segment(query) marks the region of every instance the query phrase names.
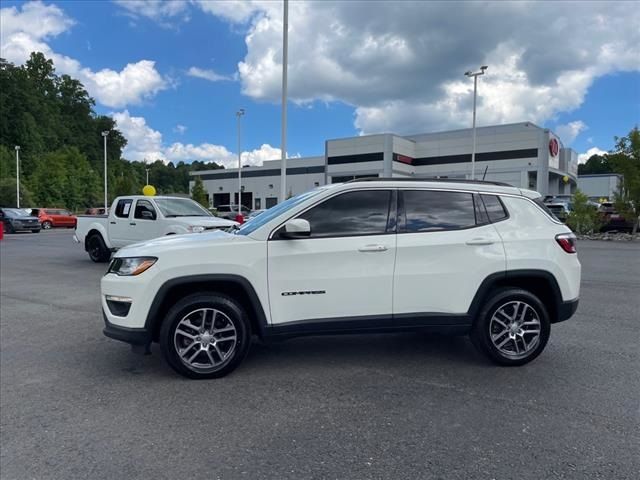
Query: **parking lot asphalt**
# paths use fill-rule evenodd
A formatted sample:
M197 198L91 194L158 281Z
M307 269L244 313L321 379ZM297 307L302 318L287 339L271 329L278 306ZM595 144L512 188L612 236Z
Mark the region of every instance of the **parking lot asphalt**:
M245 362L230 377L209 381L190 381L177 376L164 363L155 344L151 356L134 355L127 345L103 337L98 284L106 266L92 263L80 246L73 243L70 230L6 236L0 243L0 407L1 427L0 478L5 479L145 478L348 479L532 479L567 478L638 479L640 461L640 243L579 242L579 256L584 268L580 309L571 320L553 326L547 350L534 362L518 369L493 366L476 352L466 337L407 334L302 338L271 345L254 344Z

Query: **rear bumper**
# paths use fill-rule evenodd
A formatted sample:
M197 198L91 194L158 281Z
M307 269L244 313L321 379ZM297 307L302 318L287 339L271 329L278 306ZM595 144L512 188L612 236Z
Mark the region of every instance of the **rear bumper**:
M110 338L134 345L149 345L152 341L152 334L144 328L131 328L114 325L108 321L107 317L103 310L103 316L105 324L105 328L103 330L104 335Z
M558 317L553 323L561 322L567 320L572 317L575 313L578 307L579 299L575 299L575 300L563 302L559 305L558 312Z

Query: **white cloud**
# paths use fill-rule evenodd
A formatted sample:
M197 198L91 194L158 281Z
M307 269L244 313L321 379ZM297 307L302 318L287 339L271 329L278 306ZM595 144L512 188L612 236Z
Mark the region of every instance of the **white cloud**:
M221 75L217 73L210 69L203 69L196 67L190 67L188 71L187 70L187 75L198 78L204 79L212 82L221 81L233 80L233 76Z
M580 133L588 129L588 126L581 120L576 120L563 125L559 125L554 129L556 134L559 136L565 146L570 146Z
M126 14L134 18L145 17L154 21L165 27L171 27L175 26L175 22L184 22L189 20L188 4L188 0L113 0L116 4L123 8Z
M174 127L173 132L176 133L183 134L187 131L187 127L183 125L179 124L178 124Z
M602 150L597 147L593 147L589 149L588 148L587 152L579 154L578 157L578 163L581 164L585 163L591 156L596 155L604 155L608 153L607 151Z
M147 125L145 118L132 116L127 109L121 112L113 113L113 117L117 124L117 127L128 141L123 153L123 157L129 160L152 162L158 159L176 162L182 161L187 162L195 160L212 161L229 168L237 168L237 152L231 152L224 146L206 143L196 145L176 142L168 146L164 145L161 133ZM249 165L254 166L260 165L266 160L279 159L281 150L264 143L259 149L242 152L242 162L243 166Z
M142 117L131 117L127 109L123 111L114 113L113 117L116 122L118 129L128 141L123 153L123 157L130 160L145 161L151 162L156 160L165 158L162 143L162 134L158 131L153 129L146 124L146 120Z
M139 104L168 87L168 80L162 77L155 67L155 61L145 60L127 64L120 72L110 69L94 71L81 65L77 60L54 52L46 42L51 38L66 32L74 25L74 21L55 5L46 5L38 0L23 4L21 10L14 6L0 9L1 35L0 56L16 64L22 64L28 59L31 52L40 52L53 61L57 71L79 79L85 86L90 95L96 98L98 102L108 107L119 108L132 104Z
M532 121L542 124L579 107L595 79L611 72L640 70L640 9L631 9L624 2L470 2L455 4L447 2L291 2L289 16L289 96L295 102L341 101L356 107L355 125L363 133L386 131L411 133L470 126L473 82L463 76L463 72L483 64L490 65L487 74L479 79L478 124ZM279 102L281 75L282 17L281 2L200 2L201 9L246 30L247 54L238 66L243 93L255 99Z
M228 0L222 1L200 0L194 0L193 3L197 4L203 11L215 15L233 23L244 23L248 21L260 11L265 8L273 7L273 4L281 2L274 2L250 0Z

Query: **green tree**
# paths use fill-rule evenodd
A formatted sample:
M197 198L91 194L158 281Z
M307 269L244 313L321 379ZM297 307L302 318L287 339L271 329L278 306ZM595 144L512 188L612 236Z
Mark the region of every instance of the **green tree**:
M625 218L630 219L634 222L633 230L633 234L637 234L640 218L640 131L636 125L625 137L615 137L615 147L607 156L610 163L613 167L615 172L623 175L623 181L621 189L616 198L616 208Z
M191 194L192 198L206 208L210 207L209 206L208 193L203 184L202 180L199 176L196 177L194 185L192 189Z
M580 164L578 167L578 175L593 174L601 174L612 173L613 171L612 167L609 162L607 155L601 155L595 154L588 159L585 164Z
M599 231L601 224L601 220L596 208L588 202L589 200L588 196L579 190L576 190L573 197L572 204L572 209L567 218L566 224L576 233L581 234L587 234Z

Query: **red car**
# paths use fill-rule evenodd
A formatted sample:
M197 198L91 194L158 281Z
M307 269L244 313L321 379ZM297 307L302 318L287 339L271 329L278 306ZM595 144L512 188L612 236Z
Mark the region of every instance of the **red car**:
M53 227L60 227L75 228L77 222L77 218L67 210L63 209L49 208L36 208L31 210L31 215L39 218L42 229L50 229Z

